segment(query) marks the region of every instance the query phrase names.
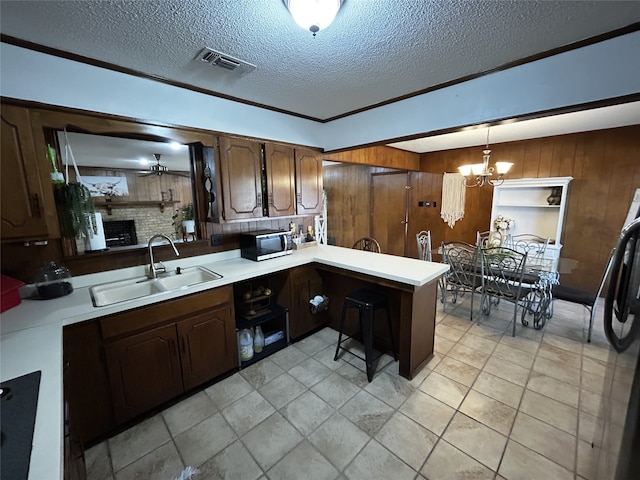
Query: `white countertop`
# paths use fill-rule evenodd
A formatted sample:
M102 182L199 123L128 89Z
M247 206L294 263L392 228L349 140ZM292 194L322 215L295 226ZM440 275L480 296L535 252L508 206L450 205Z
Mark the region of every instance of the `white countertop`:
M51 479L51 472L63 472L63 451L62 326L104 316L229 284L315 262L419 287L435 279L448 270L448 265L383 254L377 254L333 246L320 245L295 251L290 255L259 262L241 258L238 250L195 257L163 261L168 270L198 265L205 267L223 276L221 279L185 289L171 291L103 307L94 307L89 292L91 286L112 281L145 276L146 266L139 266L71 278L75 289L70 295L50 300L23 299L20 305L1 314L0 319L0 382L38 370L42 371L29 480Z

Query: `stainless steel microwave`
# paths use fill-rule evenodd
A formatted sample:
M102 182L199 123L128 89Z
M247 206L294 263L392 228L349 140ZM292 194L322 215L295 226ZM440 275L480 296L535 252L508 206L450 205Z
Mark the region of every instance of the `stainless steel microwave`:
M291 254L293 250L291 232L285 231L262 230L253 232L240 234L240 241L241 257L257 261L278 257L284 255Z

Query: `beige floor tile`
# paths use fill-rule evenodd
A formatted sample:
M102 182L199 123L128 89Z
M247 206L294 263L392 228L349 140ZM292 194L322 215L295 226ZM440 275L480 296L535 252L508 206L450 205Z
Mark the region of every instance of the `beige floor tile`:
M375 437L378 441L410 466L416 471L420 469L438 439L436 435L399 412L396 412Z
M483 371L479 375L474 384L473 389L497 400L514 408L518 408L524 391L523 387Z
M345 471L345 475L351 480L370 480L374 478L401 480L413 480L417 473L376 441L371 440L349 466Z
M311 391L307 391L282 409L281 414L295 427L304 435L308 435L323 423L333 413L334 409Z
M435 329L435 335L438 337L442 337L448 340L453 342L457 342L465 333L465 332L455 328L439 323Z
M474 323L467 333L472 334L475 336L484 338L495 343L499 342L504 334L504 330L497 330L488 325ZM486 351L484 353L490 353L492 352Z
M581 390L580 395L580 403L579 410L587 413L593 416L597 417L601 417L604 415L604 411L602 409L604 398L596 393L585 390Z
M295 345L291 345L270 356L268 358L285 371L289 370L308 358L307 354L298 349Z
M470 388L435 372L432 372L424 381L419 388L422 391L450 406L454 408L458 408Z
M371 436L374 436L393 414L393 409L388 405L365 391L360 391L343 406L340 408L340 412L347 418Z
M335 352L335 346L331 345L326 348L315 354L313 358L320 363L331 370L336 370L345 363L343 359L334 360Z
M296 380L290 375L288 373L284 373L262 387L258 391L267 401L273 405L277 411L299 396L308 389L301 383Z
M325 378L332 374L333 370L327 367L314 358L308 358L296 366L290 369L288 373L298 381L307 387L311 387L321 381Z
M222 410L222 414L227 421L238 435L242 436L276 411L257 391L253 391Z
M577 425L578 409L526 389L520 407L520 411L547 423L564 431L572 435L576 435L577 431Z
M161 416L156 415L113 437L108 440L109 448L111 453L113 469L116 473L127 465L140 458L164 444L170 441L170 435Z
M455 412L453 408L420 391L415 391L409 399L400 407L399 411L437 435L441 435Z
M579 393L580 389L578 387L542 374L537 372L532 372L527 385L528 389L574 407L578 409L579 397Z
M478 335L476 331L472 328L460 339L459 344L469 347L482 352L489 355L492 353L497 345L497 342L490 338L485 337L487 336ZM484 328L481 325L480 328Z
M542 341L544 344L551 345L558 348L580 355L582 354L583 343L581 339L580 340L576 340L562 336L555 335L546 331Z
M538 353L539 357L547 358L547 359L575 369L581 369L582 361L582 356L578 354L568 351L546 343L542 343L539 348Z
M475 420L461 413L456 413L443 435L442 438L459 449L493 470L497 470L501 458L508 438L495 431Z
M512 433L510 438L544 456L573 472L575 457L576 441L576 437L521 412L519 412L514 423Z
M300 350L311 357L324 349L330 344L320 336L313 335L302 340L298 342L294 345ZM337 342L337 338L333 342Z
M593 343L583 343L583 355L587 357L592 358L604 362L609 362L611 356L616 353L608 346L604 347Z
M111 461L108 445L106 441L104 441L84 451L87 480L110 480L113 476Z
M197 467L218 453L236 440L237 437L220 413L218 413L182 433L174 438L176 446L181 456L186 464L192 466Z
M580 369L573 368L561 363L539 356L535 360L533 367L534 371L544 374L562 381L576 386L580 386L580 379L581 373Z
M466 386L471 386L480 371L479 369L465 363L459 361L447 356L443 358L441 362L437 366L434 371Z
M184 400L179 403L172 406L163 411L162 415L172 436L175 436L185 431L194 425L215 414L218 410L210 397L203 391L201 391Z
M325 457L320 454L314 446L310 444L307 440L303 440L300 444L275 465L268 473L269 480L296 480L300 479L311 480L333 480L337 478L339 473L334 466L329 463Z
M592 392L599 393L603 392L606 384L605 377L588 372L582 370L581 377L581 388Z
M411 394L415 389L410 381L398 375L391 375L383 371L375 376L372 381L366 386L364 390L391 406L393 408L398 408Z
M579 439L589 442L593 442L595 438L597 431L602 431L603 428L602 423L602 419L598 419L598 418L585 412L580 411L578 415L578 435Z
M529 374L529 370L499 358L492 356L487 362L483 369L484 371L521 386L526 384Z
M499 469L499 474L508 480L572 480L573 476L572 472L539 454L509 439L504 456Z
M336 412L314 432L307 439L339 470L343 470L357 455L371 438L368 434L350 421L340 413Z
M327 344L335 346L337 344L338 336L339 335L338 331L330 327L325 327L312 335L313 337L317 337L325 341Z
M505 335L501 338L499 343L525 352L531 354L536 354L539 347L539 342L522 337L513 337L509 335Z
M173 442L168 442L143 456L116 473L115 480L137 480L143 478L174 478L178 476L185 467L182 462Z
M266 358L248 367L241 370L240 373L256 390L271 381L284 372L283 370L268 358Z
M442 355L446 355L456 343L447 339L442 336L436 336L434 339L434 351Z
M304 439L293 426L283 417L279 413L275 413L254 428L242 437L242 441L263 470L267 471Z
M474 324L468 320L459 318L453 315L449 315L444 318L439 324L444 325L466 332Z
M219 409L222 409L231 404L243 396L246 395L254 390L253 386L248 382L238 373L236 373L231 376L211 386L204 390L206 394L210 397Z
M357 364L357 366L347 362L344 362L342 366L335 370L336 373L350 382L359 388L363 388L367 386L369 382L366 373L366 366L363 360L362 362ZM394 375L398 375L399 370L397 364L392 364L390 368L395 368L395 373L391 373ZM374 368L375 371L374 376L386 369L379 370Z
M200 472L192 478L202 480L227 479L250 480L256 480L262 475L262 471L251 455L244 446L241 441L237 440L215 456L197 468Z
M599 448L596 447L592 448L590 443L580 440L578 444L577 452L576 473L586 480L596 480L596 477L598 456L602 454Z
M506 436L510 434L511 427L516 415L516 409L487 396L472 390L468 394L459 409L459 411L493 429Z
M310 389L327 403L333 407L338 408L344 404L360 391L358 387L348 380L336 373L333 373Z
M584 356L582 364L582 370L586 372L604 377L611 374L613 371L613 367L609 364L602 361Z
M518 349L509 346L503 343L500 343L493 352L493 356L500 358L506 361L524 368L528 370L532 367L534 360L534 354L528 353Z
M451 349L447 355L448 357L453 358L481 370L489 357L489 354L474 349L468 346L458 343Z
M429 479L446 480L492 480L495 473L474 459L443 440L440 440L429 457L421 471L422 475Z

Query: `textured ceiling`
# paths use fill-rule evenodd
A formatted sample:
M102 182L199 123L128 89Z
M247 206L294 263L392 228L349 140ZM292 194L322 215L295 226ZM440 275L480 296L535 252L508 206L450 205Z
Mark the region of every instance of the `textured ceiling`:
M1 0L0 27L2 33L21 39L255 103L319 119L327 119L463 77L492 69L513 61L614 30L640 21L638 2L587 1L357 0L346 0L332 25L315 37L295 25L282 0L20 1ZM213 48L256 65L256 70L242 77L196 60L203 47Z

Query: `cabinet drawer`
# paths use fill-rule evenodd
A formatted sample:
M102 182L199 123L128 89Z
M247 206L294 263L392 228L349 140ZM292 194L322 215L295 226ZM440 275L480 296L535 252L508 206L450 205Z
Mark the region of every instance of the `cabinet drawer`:
M199 293L143 307L106 317L99 320L103 339L108 340L124 335L133 333L170 322L174 322L182 317L207 309L226 304L232 304L233 296L232 286L225 286Z

